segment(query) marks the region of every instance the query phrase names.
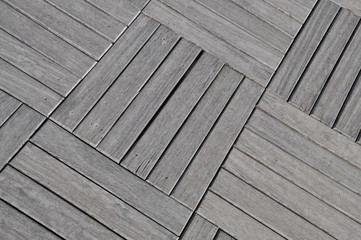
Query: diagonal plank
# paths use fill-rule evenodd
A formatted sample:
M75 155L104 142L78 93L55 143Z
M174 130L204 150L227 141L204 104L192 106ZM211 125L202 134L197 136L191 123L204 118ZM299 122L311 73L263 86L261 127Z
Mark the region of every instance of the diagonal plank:
M5 92L1 90L0 91L0 128L5 123L8 118L10 118L13 113L20 107L21 103L21 102L11 96Z
M217 235L214 239L215 240L235 240L235 238L234 238L223 231L221 230L220 229Z
M199 215L195 213L190 221L190 223L186 229L184 235L180 238L183 240L201 239L206 240L213 240L217 232L218 228L210 222L205 219Z

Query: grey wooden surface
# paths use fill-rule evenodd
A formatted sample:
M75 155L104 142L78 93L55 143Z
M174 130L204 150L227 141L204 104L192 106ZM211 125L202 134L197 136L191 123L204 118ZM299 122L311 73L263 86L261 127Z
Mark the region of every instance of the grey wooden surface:
M0 91L0 127L5 123L8 118L10 118L13 113L20 107L21 104L22 103L10 95L5 92L1 90Z
M210 222L203 218L199 215L198 214L194 214L194 215L190 221L190 223L185 230L185 231L184 235L180 238L183 240L202 239L207 240L213 240L217 232L218 228Z
M218 231L220 232L218 232L216 237L213 239L218 240L235 240L235 238L234 238L225 232L221 230Z

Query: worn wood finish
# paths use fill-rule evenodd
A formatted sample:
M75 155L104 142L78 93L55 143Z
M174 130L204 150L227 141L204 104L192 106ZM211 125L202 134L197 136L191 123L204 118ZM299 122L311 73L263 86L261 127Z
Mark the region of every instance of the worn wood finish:
M302 0L264 0L264 1L287 14L292 17L303 23L306 19L308 15L311 10L313 5L318 1L316 0L312 0L308 1Z
M119 120L115 124L102 141L97 148L115 161L119 163L134 142L172 91L200 52L202 50L193 44L182 39L175 47L173 50L154 74L135 99L130 105Z
M6 120L10 118L12 114L16 111L21 104L22 103L5 92L1 90L0 91L0 128L6 121Z
M175 136L190 113L209 86L213 81L222 67L223 63L216 58L204 52L200 57L189 72L182 81L180 85L165 104L162 108L160 113L156 116L152 122L121 162L121 165L125 167L139 176L144 179L147 177L168 145Z
M187 222L191 215L191 211L176 201L145 182L111 160L102 155L94 149L50 121L48 121L36 134L31 141L70 167L77 170L77 171L138 210L149 217L176 234L179 235Z
M173 191L172 196L188 207L192 209L196 207L209 185L221 164L237 137L243 126L251 113L253 108L264 89L259 85L245 78L238 89L202 146ZM238 78L243 78L239 73ZM220 138L223 142L218 142ZM188 187L192 185L192 189Z
M97 146L121 115L131 103L152 75L167 56L178 40L179 36L170 30L163 26L162 25L142 48L129 65L119 76L111 87L83 120L76 129L75 133L87 142L93 146Z
M190 223L186 229L184 235L180 238L183 240L201 239L208 240L212 240L216 234L218 229L217 227L199 215L195 213L191 220L190 219Z
M141 10L147 5L150 0L126 0L129 2L134 6L139 9Z
M334 2L338 4L347 9L348 9L358 15L361 16L361 2L357 0L331 0Z
M224 232L225 231L219 230L216 237L215 236L214 240L236 240L236 239Z
M11 161L11 165L23 173L52 191L83 211L87 213L122 236L128 239L176 239L176 236L167 230L108 192L84 177L32 144L27 144L15 158Z
M109 87L116 79L118 75L122 72L137 53L158 27L159 24L145 16L141 15L137 19L118 40L111 49L93 69L70 94L52 116L52 119L65 128L72 131L95 104ZM102 82L98 80L102 78Z
M239 84L243 79L239 77L238 73L225 66L218 75L210 87L195 108L190 116L170 144L149 176L148 181L169 195L172 190L180 178L182 174L194 156L219 116Z

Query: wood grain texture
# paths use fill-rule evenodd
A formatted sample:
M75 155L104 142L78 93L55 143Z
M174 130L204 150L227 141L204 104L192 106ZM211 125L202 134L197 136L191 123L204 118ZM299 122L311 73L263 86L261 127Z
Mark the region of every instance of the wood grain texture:
M315 4L317 0L308 1L292 0L263 0L274 7L279 9L290 16L296 19L302 23L306 20L307 17L312 8L312 3Z
M97 149L101 151L115 161L119 163L134 142L148 124L154 115L181 79L202 49L189 42L182 39L175 47L163 63L157 70L135 99L130 105L119 120L115 124L98 146Z
M150 0L125 0L131 3L132 5L141 10L148 4L149 1L150 3Z
M2 29L26 44L30 46L47 57L75 74L79 77L83 77L95 63L91 58L71 45L40 26L2 1L0 1L0 12L2 16L0 24Z
M190 223L186 229L184 235L179 239L186 240L202 239L205 240L212 240L216 234L218 229L217 227L199 215L195 213L191 220L190 219Z
M361 2L357 0L331 0L334 2L342 6L343 7L348 9L358 15L361 16Z
M323 38L327 30L331 24L339 9L337 5L327 0L320 0L314 9L308 20L305 24L286 55L272 78L269 88L272 91L276 93L284 99L287 100L313 55Z
M223 231L221 230L219 230L217 236L213 239L216 240L235 240L235 238L234 238Z
M128 64L154 32L158 28L159 24L141 14L137 19L118 40L102 59L71 93L59 107L52 116L52 119L65 128L73 131L74 129L88 112L95 104L109 87L116 79L121 72L125 69ZM98 80L102 78L102 82Z
M179 235L187 222L191 215L191 211L173 199L153 187L120 166L113 161L100 154L100 153L50 121L47 121L31 140L34 143L70 167L74 169L103 188L115 195L128 204L176 234Z
M271 68L232 46L219 37L194 24L194 23L159 1L155 0L149 3L144 10L144 13L155 19L183 36L188 40L200 46L209 53L218 57L239 71L246 74L250 78L261 84L262 86L266 86L273 72Z
M16 170L8 166L0 173L0 197L4 200L52 231L58 235L65 239L123 239L93 219L51 192Z
M183 175L172 194L172 196L193 210L199 202L226 156L251 113L255 104L263 91L263 88L259 85L245 78L241 84L221 116L187 169L187 170ZM238 78L242 78L243 76L239 74ZM220 143L219 139L223 139ZM188 187L192 185L192 189Z
M213 81L224 64L216 58L206 53L203 53L182 81L175 91L164 105L159 113L153 120L149 126L121 162L121 165L133 172L145 180L160 157L183 124L197 103L209 86Z
M195 108L190 116L170 144L149 176L148 181L169 195L184 171L194 156L214 124L234 92L242 80L237 73L225 65L210 87Z
M99 186L84 177L29 142L11 162L12 166L33 179L94 218L120 235L128 239L176 239L175 235L156 223Z
M5 123L7 119L9 119L12 114L16 111L21 104L22 103L5 92L1 90L0 91L0 127Z
M78 126L74 132L87 142L93 146L97 146L125 110L139 93L142 87L146 84L149 79L169 53L179 39L179 36L162 25L159 28L149 40L126 68L120 75L108 91L104 95Z

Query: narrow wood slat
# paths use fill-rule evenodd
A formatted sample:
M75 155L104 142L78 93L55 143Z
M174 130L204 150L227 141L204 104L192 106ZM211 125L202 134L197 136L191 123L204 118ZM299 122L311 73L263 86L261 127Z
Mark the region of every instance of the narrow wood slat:
M225 65L219 74L195 108L190 116L172 141L170 145L166 150L153 170L150 175L148 181L169 195L189 163L199 148L219 116L239 84L242 80L237 73Z
M182 39L175 47L173 50L154 74L135 99L130 105L118 121L114 125L102 141L97 148L115 161L119 163L134 142L172 91L200 52L202 50L186 40Z
M266 86L273 72L271 68L267 66L246 54L227 43L222 39L197 25L192 22L164 4L156 0L150 2L144 10L144 13L150 16L183 36L187 39L202 47L206 51L220 58L239 71L245 73L250 78L261 84L262 86Z
M5 123L7 119L9 119L12 114L16 111L21 104L22 103L5 92L1 90L0 91L0 127Z
M31 143L26 145L16 157L10 162L12 166L33 179L91 216L120 235L128 239L176 239L175 235L142 214L113 195L60 162Z
M176 90L162 108L160 113L156 116L149 127L145 131L121 162L121 165L125 167L139 176L144 179L147 177L168 145L175 136L190 113L209 86L213 81L222 67L223 63L216 58L204 52L200 57Z
M310 113L313 106L332 71L355 28L360 18L349 11L345 9L341 9L339 14L334 23L321 43L319 48L300 79L298 85L294 90L289 100L300 109L308 113Z
M213 239L217 232L218 228L210 222L203 218L199 215L195 213L191 220L190 219L190 223L185 231L184 235L180 238L183 240L192 240L196 239L211 240Z
M310 4L306 5L305 2L311 2L302 0L301 1L297 0L263 0L266 2L275 7L279 9L285 13L296 19L302 23L305 21L308 15L312 8L312 5L310 8ZM313 4L314 3L318 0L313 0Z
M117 41L102 59L71 93L59 107L52 116L52 119L65 128L73 131L82 119L101 97L118 76L147 41L158 27L159 24L141 14L137 19Z
M306 68L314 53L318 47L339 9L337 5L328 0L320 0L299 34L293 43L290 49L284 58L273 77L269 86L270 90L276 93L284 99L287 100L302 74Z
M173 199L164 194L128 171L111 160L102 155L97 151L74 136L50 121L48 121L36 134L31 141L49 153L97 184L118 197L141 212L176 234L179 235L187 222L191 215L191 211Z
M11 7L6 4L2 1L0 1L0 13L2 17L0 25L2 29L46 56L78 76L83 77L95 63L95 61L85 54L63 40L48 31Z
M335 69L324 90L320 96L313 110L312 115L314 116L322 122L329 126L333 126L339 112L357 76L361 69L361 25L359 25L351 41Z
M96 60L99 60L100 58L111 45L111 42L102 37L67 15L48 3L42 0L34 0L30 1L22 0L4 0L9 4L45 28L87 54Z
M59 240L61 239L51 232L22 213L17 210L11 206L0 200L0 239L6 239L29 240L29 239L36 240L41 240L45 239L52 240Z
M44 84L61 95L65 97L73 87L81 79L70 72L46 57L31 48L5 32L0 29L0 57L18 68L32 77L36 79Z
M361 16L361 2L357 0L331 0L338 4L342 6L344 8L348 9L358 15Z
M361 235L361 231L360 224L351 219L308 193L275 173L253 159L235 149L226 162L225 167L239 178L263 192L273 199L302 217L311 223L308 223L301 218L304 222L302 225L295 223L297 217L291 217L289 220L279 216L281 209L276 210L276 207L267 207L266 203L261 200L260 194L252 196L247 192L241 189L237 191L236 187L227 189L225 185L241 187L241 180L236 181L234 176L234 182L224 179L223 184L219 184L217 188L217 193L223 196L227 194L227 198L235 202L244 202L245 196L250 197L245 203L251 205L255 203L252 199L257 199L257 203L253 211L260 212L257 214L267 215L267 219L273 224L277 224L279 229L288 226L282 232L299 230L300 232L289 233L286 237L305 239L305 238L316 239L334 239L325 233L326 232L337 239L359 239ZM280 219L275 220L277 214ZM318 230L315 226L325 231ZM265 209L259 209L263 205ZM301 229L295 229L298 225ZM275 212L269 211L274 209Z
M263 88L257 84L245 78L214 127L182 177L173 191L172 196L191 209L195 209L195 208L199 202L226 156L251 113L258 99L263 92ZM243 77L239 74L239 78Z
M150 0L126 0L129 2L134 6L141 10L143 9Z
M123 239L96 221L56 195L52 193L16 170L10 167L6 167L0 174L0 197L4 200L51 230L63 238L68 239Z
M208 191L201 204L196 212L230 234L237 239L248 239L257 240L270 239L275 240L284 238L279 235L242 211L212 192Z
M224 232L225 231L219 230L218 234L217 235L214 239L215 240L236 240L236 239Z
M93 146L97 146L128 106L129 106L139 92L159 66L171 50L178 40L179 36L170 30L163 26L160 26L154 34L135 57L129 65L120 75L108 91L104 95L78 126L75 131L76 134Z

